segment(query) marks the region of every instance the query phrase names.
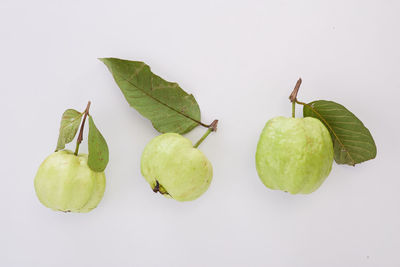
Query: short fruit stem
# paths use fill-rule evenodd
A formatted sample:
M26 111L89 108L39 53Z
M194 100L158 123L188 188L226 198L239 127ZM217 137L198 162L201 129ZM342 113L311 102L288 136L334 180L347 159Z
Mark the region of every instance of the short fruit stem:
M292 102L292 118L295 118L295 106L296 102L294 102L296 101Z
M210 133L217 130L217 128L218 120L214 120L210 125L210 126L207 130L205 134L199 139L193 147L195 148L199 148L198 147L207 137Z
M73 153L77 156L78 155L80 143L82 142L83 138L83 132L86 119L87 115L88 116L91 103L90 101L89 101L86 108L84 112L84 116L82 121L79 134L77 139L75 152Z

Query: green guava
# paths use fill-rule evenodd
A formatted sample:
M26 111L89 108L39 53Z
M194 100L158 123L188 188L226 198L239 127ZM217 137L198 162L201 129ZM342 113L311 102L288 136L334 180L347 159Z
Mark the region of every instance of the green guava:
M256 169L261 180L269 189L281 190L295 194L307 194L312 192L319 188L331 171L333 160L333 147L331 138L329 133L325 126L317 119L309 117L303 118L297 118L275 117L267 122L262 132L257 146L256 157Z
M148 143L143 152L141 159L141 173L150 185L154 192L158 192L167 197L173 198L178 201L190 201L195 199L202 195L208 188L212 179L213 172L211 163L202 152L193 146L190 140L176 133L166 133L154 138Z
M96 172L90 169L87 164L88 157L87 154L74 155L72 151L65 150L53 153L47 157L40 166L35 177L34 184L37 196L42 204L51 209L66 212L88 212L95 208L101 200L103 196L105 188L105 176L104 172Z

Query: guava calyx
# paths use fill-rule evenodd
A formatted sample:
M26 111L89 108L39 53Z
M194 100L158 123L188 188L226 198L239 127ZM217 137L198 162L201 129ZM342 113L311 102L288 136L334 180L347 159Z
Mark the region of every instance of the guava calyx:
M161 185L159 183L157 179L155 179L155 183L156 182L154 186L152 186L152 189L154 193L159 193L163 195L167 195L170 196L166 189Z

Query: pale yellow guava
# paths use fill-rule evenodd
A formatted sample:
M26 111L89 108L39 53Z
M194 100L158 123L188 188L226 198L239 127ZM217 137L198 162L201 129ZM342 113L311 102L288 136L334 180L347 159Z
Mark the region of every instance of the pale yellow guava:
M299 193L303 194L307 194L312 192L319 188L331 171L333 159L333 147L331 138L329 133L325 126L317 119L309 117L303 118L295 118L277 117L268 121L263 129L257 146L256 157L256 166L258 174L261 180L268 188L286 191L295 194Z
M141 160L141 170L142 174L155 192L159 192L165 196L180 201L188 201L196 199L204 193L208 188L212 179L212 165L203 153L192 145L191 141L181 135L174 133L167 133L156 137L148 143L143 152Z
M47 207L55 210L67 212L88 212L95 208L101 200L103 196L105 188L105 176L104 172L96 172L91 170L87 164L88 157L86 154L74 155L72 151L64 150L53 153L45 159L38 169L34 182L36 193L41 203Z

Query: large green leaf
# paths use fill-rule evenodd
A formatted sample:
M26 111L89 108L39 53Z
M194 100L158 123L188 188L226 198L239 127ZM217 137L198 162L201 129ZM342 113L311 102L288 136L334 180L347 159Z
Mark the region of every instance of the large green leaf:
M156 130L162 133L169 132L174 132L182 134L188 132L201 123L200 120L200 109L193 95L187 93L181 89L177 83L169 82L151 72L150 67L142 62L125 60L114 58L103 58L99 59L106 64L129 104L137 110L142 115L150 120Z
M58 139L56 151L60 150L65 148L65 144L70 143L74 138L76 134L80 124L82 117L82 113L79 112L73 109L68 109L63 113L62 117L59 132L59 137Z
M89 151L88 160L88 166L93 170L97 172L103 172L106 167L108 163L109 159L109 153L108 146L104 138L100 132L95 125L91 115L89 117L89 123L88 146Z
M304 117L313 117L318 119L324 123L331 135L334 148L334 155L335 161L339 164L346 164L354 166L356 164L372 159L376 157L376 145L369 131L359 119L351 112L341 105L332 101L318 100L304 105L303 110Z

